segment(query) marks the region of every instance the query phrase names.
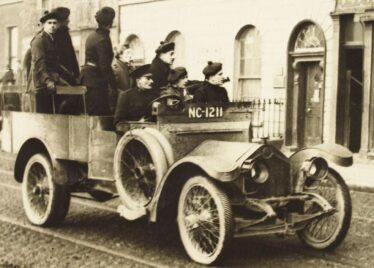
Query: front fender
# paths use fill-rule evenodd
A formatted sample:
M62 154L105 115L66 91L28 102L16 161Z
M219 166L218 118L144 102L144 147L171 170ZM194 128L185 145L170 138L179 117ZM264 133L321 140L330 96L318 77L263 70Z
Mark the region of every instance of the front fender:
M301 149L290 156L290 162L293 175L298 172L302 165L304 161L310 159L314 157L320 157L325 158L328 162L332 162L338 165L347 167L353 165L353 156L351 151L345 147L341 145L337 144L330 144L324 143L312 147L306 148Z
M232 180L236 179L239 174L238 163L234 162L227 161L222 158L213 156L188 156L178 161L171 167L170 172L179 167L185 165L194 165L200 169L210 177L219 181L226 182L232 181Z
M176 213L176 207L181 190L185 182L190 178L197 175L205 175L221 182L229 182L235 180L239 175L239 169L235 163L230 162L218 157L210 156L188 156L180 160L170 167L168 171L158 185L153 199L147 209L149 211L150 221L155 222L160 217L160 213L164 207L168 207L168 213L172 214L171 218L175 217Z

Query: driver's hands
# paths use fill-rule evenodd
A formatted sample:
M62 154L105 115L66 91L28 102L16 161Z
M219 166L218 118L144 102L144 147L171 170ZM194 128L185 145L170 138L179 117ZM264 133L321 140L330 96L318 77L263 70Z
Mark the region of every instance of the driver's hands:
M51 80L47 80L46 85L47 89L51 91L55 91L56 87L55 89L55 82Z

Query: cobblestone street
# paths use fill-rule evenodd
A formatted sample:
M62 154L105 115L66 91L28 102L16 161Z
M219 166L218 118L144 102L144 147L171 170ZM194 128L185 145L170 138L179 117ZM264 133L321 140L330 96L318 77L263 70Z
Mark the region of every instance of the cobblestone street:
M182 248L177 231L162 232L156 231L157 227L144 221L132 222L127 222L110 209L95 208L90 201L83 202L74 198L68 215L64 223L60 227L45 229L32 226L28 223L23 211L19 185L14 182L9 173L0 172L0 179L0 238L0 266L11 267L144 267L148 266L161 267L198 267L200 266L190 261ZM374 247L371 237L374 232L374 194L358 192L352 192L354 210L351 228L347 237L341 246L332 252L318 252L307 249L300 244L299 240L295 237L282 238L277 236L261 237L237 240L233 243L223 263L224 266L239 267L249 266L256 267L329 267L372 267L374 263Z

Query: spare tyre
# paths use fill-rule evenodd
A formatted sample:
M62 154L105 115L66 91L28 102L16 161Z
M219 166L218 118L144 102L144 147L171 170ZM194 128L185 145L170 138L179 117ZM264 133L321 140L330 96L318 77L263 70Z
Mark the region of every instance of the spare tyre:
M143 129L135 129L127 132L119 141L116 148L114 158L114 174L117 191L121 199L123 208L121 214L126 218L136 219L141 216L145 215L145 208L149 203L153 197L157 186L167 170L167 161L163 150L160 144L155 137ZM127 214L132 216L127 217Z

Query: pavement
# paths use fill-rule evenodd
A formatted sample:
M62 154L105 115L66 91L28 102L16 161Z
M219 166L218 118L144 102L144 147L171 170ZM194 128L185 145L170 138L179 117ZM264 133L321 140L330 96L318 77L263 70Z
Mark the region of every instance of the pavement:
M374 193L374 163L370 164L371 163L355 163L349 167L344 167L333 165L331 167L338 171L342 176L351 190L361 191Z

